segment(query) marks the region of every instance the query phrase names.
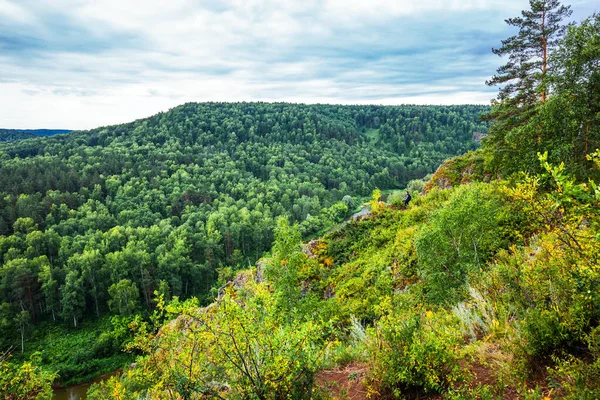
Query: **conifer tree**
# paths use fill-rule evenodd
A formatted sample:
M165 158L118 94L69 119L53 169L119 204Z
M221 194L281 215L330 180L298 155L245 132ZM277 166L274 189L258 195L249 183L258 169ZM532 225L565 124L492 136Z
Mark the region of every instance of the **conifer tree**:
M570 6L561 5L558 0L529 0L530 10L522 11L520 17L506 19L506 24L519 28L519 33L504 40L500 48L492 49L493 53L499 56L508 58L508 62L497 70L497 74L485 83L491 86L502 85L497 98L492 101L492 111L483 118L493 121L485 145L491 168L509 173L521 170L537 169L538 162L536 157L537 151L545 151L539 126L528 126L539 104L544 104L548 98L549 68L549 55L558 45L566 30L566 26L560 23L572 13Z
M526 107L534 105L539 93L542 103L546 101L547 91L548 56L551 49L555 48L565 31L566 26L561 24L562 20L570 16L572 12L569 6L561 5L558 0L529 0L531 10L522 11L522 17L508 18L505 23L519 28L519 33L504 40L500 48L491 50L498 56L509 56L508 62L497 70L498 74L486 83L490 85L507 84L499 90L498 101L509 101L519 107Z

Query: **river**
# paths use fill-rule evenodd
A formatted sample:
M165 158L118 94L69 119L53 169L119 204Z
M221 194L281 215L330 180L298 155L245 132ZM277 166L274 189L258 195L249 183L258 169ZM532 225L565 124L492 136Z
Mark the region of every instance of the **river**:
M86 393L90 386L94 383L100 382L120 373L122 371L118 370L117 371L99 376L91 381L79 384L66 387L55 387L53 390L53 395L52 400L82 400L86 399Z

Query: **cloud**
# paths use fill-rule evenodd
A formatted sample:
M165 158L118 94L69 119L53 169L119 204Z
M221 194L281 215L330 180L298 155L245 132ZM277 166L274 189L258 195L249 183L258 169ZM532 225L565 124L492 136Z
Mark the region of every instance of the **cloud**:
M80 129L125 122L150 115L188 101L276 101L393 104L408 103L447 104L466 103L487 103L497 91L484 85L501 62L489 50L510 34L503 19L517 14L524 5L522 0L405 0L401 1L317 0L174 0L167 2L156 0L53 0L51 5L34 0L0 0L0 126L18 128L59 127ZM578 6L584 9L593 3L581 0Z

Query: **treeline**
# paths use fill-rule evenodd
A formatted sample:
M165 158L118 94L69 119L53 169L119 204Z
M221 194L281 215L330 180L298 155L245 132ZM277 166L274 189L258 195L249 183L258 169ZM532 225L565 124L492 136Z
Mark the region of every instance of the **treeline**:
M32 133L15 130L12 130L0 129L0 142L4 142L22 140L26 139L35 138L36 136Z
M274 220L284 214L301 223L302 234L308 235L343 219L355 208L358 197L369 194L375 187L394 188L432 171L442 160L476 147L471 134L487 128L478 120L486 106L420 107L331 106L254 103L193 103L132 123L40 139L8 143L0 147L0 302L2 317L2 347L26 335L30 326L43 320L63 320L76 326L83 316L97 317L110 311L125 315L152 308L155 290L169 296L208 298L220 267L252 265L272 245Z
M65 134L71 132L70 130L42 129L37 129L33 130L25 129L21 130L17 129L0 129L0 142L10 141L14 141L46 136L51 136L59 134Z

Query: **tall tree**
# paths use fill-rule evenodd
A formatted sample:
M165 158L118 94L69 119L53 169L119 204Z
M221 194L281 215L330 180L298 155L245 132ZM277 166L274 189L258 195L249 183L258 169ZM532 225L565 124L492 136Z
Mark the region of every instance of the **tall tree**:
M45 306L46 310L51 312L53 321L57 320L56 319L56 312L59 307L59 301L58 282L54 276L54 271L49 263L42 266L38 276L38 280L41 284L41 290L43 294L45 302Z
M66 276L64 286L61 287L62 301L62 312L64 318L73 318L74 327L77 327L77 320L83 315L85 308L85 298L83 280L78 270L71 270Z
M560 22L571 15L570 6L562 6L558 0L529 0L530 10L522 11L521 16L507 19L506 23L519 29L519 33L502 41L502 46L497 49L492 49L493 53L502 57L508 57L508 62L497 70L497 74L485 83L491 86L502 85L497 98L492 101L492 111L484 118L493 121L489 131L489 137L484 143L492 169L507 173L534 168L538 165L536 153L545 149L539 125L528 126L538 110L537 106L546 102L548 94L549 52L557 47L567 28Z
M111 298L108 302L111 311L127 316L135 313L138 308L139 291L136 284L128 279L124 279L115 284L111 285L108 291Z
M23 309L22 311L18 313L15 317L15 322L19 329L21 337L21 353L24 354L24 342L25 334L27 330L31 323L31 316L29 311Z
M566 28L561 21L571 15L570 6L561 5L558 0L529 0L531 10L524 10L521 17L510 18L506 20L506 24L519 28L519 33L504 40L500 48L491 50L500 57L508 56L508 62L497 70L498 74L486 83L490 85L507 84L500 89L498 101L510 101L516 106L521 107L534 106L538 91L542 102L546 102L547 92L548 56L550 50L556 47Z

